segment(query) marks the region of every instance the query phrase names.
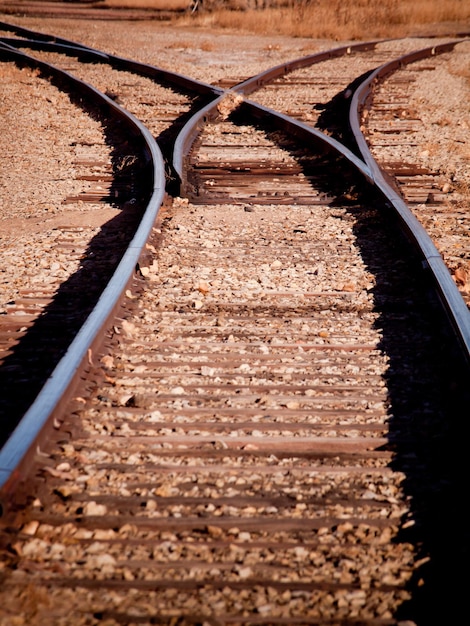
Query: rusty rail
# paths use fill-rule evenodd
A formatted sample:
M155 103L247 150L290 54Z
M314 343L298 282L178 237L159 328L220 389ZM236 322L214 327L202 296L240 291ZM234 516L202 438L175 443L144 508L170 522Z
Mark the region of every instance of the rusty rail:
M34 402L24 416L0 452L0 491L5 494L11 491L19 478L33 460L49 432L54 426L54 421L64 403L73 391L81 366L86 360L89 351L100 343L100 335L108 322L120 306L120 298L132 279L136 265L153 225L164 197L165 185L164 162L159 148L149 131L133 116L118 105L111 99L88 84L57 68L16 50L5 44L0 44L0 59L13 61L40 69L49 76L60 77L70 90L80 91L86 98L107 109L110 114L119 117L128 128L130 133L144 142L151 164L153 179L153 191L142 220L134 236L100 299Z
M430 272L446 313L450 320L467 360L470 361L470 313L453 279L440 254L426 231L397 192L387 181L381 169L373 157L360 128L360 119L362 110L366 107L375 85L405 65L439 54L451 51L464 40L457 40L451 42L430 47L404 55L376 69L358 88L352 96L350 110L350 125L361 156L370 169L371 175L376 185L388 199L401 223L403 229L423 256L423 260Z

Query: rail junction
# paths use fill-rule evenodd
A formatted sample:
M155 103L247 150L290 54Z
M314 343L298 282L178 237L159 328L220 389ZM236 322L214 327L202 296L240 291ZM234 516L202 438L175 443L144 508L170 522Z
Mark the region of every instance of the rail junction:
M77 255L79 270L65 281L16 301L0 320L6 432L0 458L1 485L2 619L31 624L80 624L242 624L400 625L445 623L463 611L465 578L454 571L459 549L468 550L468 530L457 526L461 500L453 494L465 484L463 407L468 406L470 322L466 296L454 273L468 261L468 214L459 195L452 204L436 175L388 159L383 117L391 106L377 87L393 76L401 89L414 71L424 71L467 41L463 37L421 46L418 39L396 54L396 42L382 41L341 47L279 65L248 79L214 86L66 40L3 23L0 61L46 80L101 126L104 137L99 156L82 160L87 188L69 201L114 203L120 218L89 241L70 228L65 243ZM442 217L439 231L424 228L423 211L431 205ZM36 397L15 409L25 376ZM322 82L316 73L321 65L330 64L333 81ZM406 106L394 90L392 106L398 120Z

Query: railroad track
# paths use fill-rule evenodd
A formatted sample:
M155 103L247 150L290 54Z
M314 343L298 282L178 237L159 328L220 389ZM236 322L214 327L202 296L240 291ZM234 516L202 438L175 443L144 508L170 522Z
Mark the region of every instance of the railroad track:
M423 120L409 104L418 102L423 84L431 73L439 73L442 61L450 62L452 47L442 46L418 53L410 53L393 62L386 63L371 74L358 90L353 114L353 125L359 126L364 133L364 140L360 147L363 158L373 166L375 161L380 167L382 176L393 181L397 191L432 238L453 276L466 303L470 304L470 272L469 217L466 208L469 181L465 174L465 163L469 160L464 147L456 137L453 150L462 155L463 168L450 173L441 171L433 162L435 146L431 132L424 145L417 144L416 139L420 130L433 124L441 128L442 133L448 132L446 115L437 113ZM453 105L447 101L445 81L441 81L442 104ZM464 41L458 45L467 46L468 42Z
M5 363L2 373L2 386L10 390L9 397L4 399L2 410L3 422L14 428L35 397L95 304L130 241L152 191L152 178L147 171L148 157L139 138L135 139L128 123L123 126L122 105L153 135L168 154L166 188L171 190L171 138L194 108L198 108L219 92L196 81L147 66L139 65L140 76L134 64L123 59L115 59L112 68L106 55L70 46L70 42L52 43L36 41L36 57L26 57L7 48L10 44L35 46L25 40L9 41L5 38L4 55L45 74L54 77L66 72L61 87L73 89L75 85L93 85L105 95L103 99L84 106L86 115L96 116L104 128L102 132L72 142L71 157L75 181L74 191L65 195L62 202L72 223L63 222L54 229L54 252L49 262L49 272L45 272L43 285L30 283L5 306L0 323ZM101 235L97 224L89 228L75 225L71 209L83 210L83 205L88 206L92 224L102 212ZM65 265L75 256L78 271L65 278ZM58 324L62 325L62 331L54 344L49 340ZM53 87L43 99L55 104L57 97ZM149 119L147 111L159 104L159 115ZM109 121L103 118L116 105L117 115ZM96 76L103 78L103 66L107 67L106 84L99 81ZM46 265L39 249L37 262ZM46 343L41 350L37 347L42 337ZM24 380L28 380L28 393L23 392ZM110 217L116 218L112 223L106 223ZM3 442L9 433L5 428ZM63 132L67 137L66 120Z
M60 128L66 138L70 116L80 116L80 131L62 146L64 153L60 155L52 148L51 174L57 186L63 190L62 209L65 214L60 222L54 221L54 214L59 212L47 195L41 198L44 209L38 213L40 220L50 221L54 226L33 243L37 248L32 256L26 243L24 253L32 264L42 268L41 274L35 278L36 270L31 266L20 293L11 292L10 299L2 309L0 325L2 341L2 388L10 391L2 396L2 443L28 408L93 308L131 240L141 218L140 212L151 196L153 185L141 180L149 156L130 124L117 114L113 116L109 111L113 104L96 94L94 100L84 85L81 95L73 79L62 79L61 89L76 96L75 107L58 90L46 84L48 80L38 81L37 72L47 75L48 67L37 63L29 72L27 59L7 48L2 48L2 58L19 81L25 82L25 91L31 88L39 109L47 107L44 116L55 131ZM18 143L28 152L28 143L23 140L33 129L17 128ZM54 141L47 130L41 152L49 150ZM88 209L89 223L85 227L76 217ZM66 186L62 180L65 167L72 181ZM33 162L42 155L33 152L28 158ZM58 78L51 67L49 77L53 81ZM44 192L44 182L38 178L38 188ZM8 276L3 283L10 293ZM53 246L53 251L46 254L47 246ZM17 69L13 68L13 59L17 59ZM109 147L109 141L113 143L114 153ZM130 147L129 142L134 136L134 145ZM52 163L55 157L61 167ZM97 121L88 122L91 116Z
M407 41L408 52L402 44L393 40L346 46L304 57L265 71L237 85L229 84L235 94L246 97L261 105L281 112L296 120L325 132L349 147L369 164L375 175L379 175L378 161L383 176L394 183L395 188L430 235L452 274L464 299L469 303L470 275L466 199L468 192L468 180L459 172L451 178L432 163L433 142L438 141L430 130L426 145L420 146L414 139L429 121L420 119L417 110L420 93L419 89L429 72L439 72L439 66L449 58L454 47L469 45L465 38L441 43L424 38ZM448 123L443 115L440 120L432 120L435 126L445 127ZM400 48L399 58L390 59L399 44ZM408 108L412 96L415 100L415 110ZM466 163L465 146L461 146L462 160ZM443 83L442 90L444 100L445 87Z
M465 306L450 277L435 291L444 266L436 260L422 267L432 245L421 230L404 232L401 199L375 182L371 167L337 141L344 120L337 114L331 138L299 120L271 114L264 105L246 101L240 107L236 91L222 96L186 122L169 154L185 195L162 207L119 313L90 352L73 394L53 416L39 454L28 454L19 470L4 481L2 538L4 573L1 607L7 619L19 615L27 624L62 623L73 612L75 624L360 624L431 624L461 615L465 597L458 595L459 581L448 577L456 555L448 546L460 505L451 496L461 482L454 411L468 402ZM465 550L469 538L463 530L458 538Z

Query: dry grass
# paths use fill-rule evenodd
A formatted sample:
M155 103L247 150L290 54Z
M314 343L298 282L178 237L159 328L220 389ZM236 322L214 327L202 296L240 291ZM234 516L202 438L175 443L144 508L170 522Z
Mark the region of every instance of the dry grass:
M338 40L355 39L364 39L401 36L407 35L437 23L470 21L470 3L463 0L417 0L413 2L406 0L319 0L310 3L300 0L294 6L259 12L250 11L245 13L239 12L220 11L213 16L213 24L221 27L243 29L264 34L270 33L289 36L334 39ZM197 19L204 19L203 15Z
M466 0L281 0L282 7L257 11L253 10L239 11L223 9L206 10L194 15L187 14L177 19L180 23L200 27L212 27L263 34L332 39L337 40L397 37L432 31L438 24L444 29L446 24L461 25L463 30L470 30L470 2ZM155 9L166 9L181 10L189 6L191 0L104 0L103 5ZM224 0L204 0L206 6L214 3L224 6ZM248 0L236 0L238 7ZM225 0L225 5L233 4L234 0Z

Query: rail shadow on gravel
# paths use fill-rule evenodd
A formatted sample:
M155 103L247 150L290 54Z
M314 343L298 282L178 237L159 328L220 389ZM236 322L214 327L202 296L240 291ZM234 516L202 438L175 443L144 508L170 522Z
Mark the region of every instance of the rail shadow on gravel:
M103 225L99 232L90 242L81 260L79 269L60 285L51 302L13 348L11 353L0 367L0 386L3 390L0 412L2 446L34 400L47 379L90 313L120 260L136 229L151 193L152 183L146 163L146 156L138 145L123 134L119 124L113 124L99 115L95 108L86 112L102 123L107 142L112 148L113 181L110 188L107 201L122 211L119 215ZM84 103L75 102L84 108Z
M103 226L100 231L90 242L77 271L60 285L51 302L13 348L0 366L0 386L2 393L0 408L0 447L4 444L36 397L49 376L94 307L132 238L153 191L153 176L146 147L140 135L129 133L129 127L120 120L110 116L108 107L91 104L57 76L43 71L44 76L60 90L66 91L74 104L100 123L111 151L113 177L106 201L123 212ZM177 177L172 168L172 153L175 136L190 117L207 102L208 96L191 94L189 111L176 118L156 139L165 158L168 193L177 187ZM170 84L166 86L187 96L187 91ZM22 65L21 61L14 59L18 65ZM114 99L112 94L107 96Z
M411 618L419 625L446 623L450 616L462 615L464 595L456 593L457 581L455 558L459 550L468 551L469 531L458 532L458 540L454 533L460 514L458 500L454 497L463 478L456 454L457 442L460 436L458 419L463 407L469 404L464 362L459 364L458 350L451 335L446 333L447 324L420 259L413 252L402 234L383 211L383 200L370 189L357 190L357 204L352 199L348 205L344 202L348 189L341 192L340 206L345 206L355 222L354 231L364 262L376 281L373 293L376 311L380 314L377 324L384 336L379 347L390 360L386 380L389 397L389 447L394 453L393 469L406 475L404 490L411 502L411 513L398 540L413 545L423 561L419 574L411 583L412 600L404 606L397 617L406 620ZM454 536L461 546L452 545L448 540Z
M353 231L365 265L376 281L372 291L375 311L379 314L376 325L383 335L379 347L389 359L386 381L389 397L389 448L393 453L392 469L405 475L404 490L410 501L410 518L405 518L397 541L412 544L422 564L409 586L411 600L403 605L395 619L410 620L418 626L458 623L467 612L465 588L468 576L459 572L458 560L465 564L469 553L470 535L467 525L462 522L462 499L457 495L465 493L467 472L465 444L468 430L465 413L470 405L469 372L431 283L431 278L417 252L404 235L388 202L365 179L361 179L346 160L333 154L306 155L290 137L257 122L257 126L301 164L304 173L333 209L338 206L338 219L344 220L344 210L353 222ZM246 124L248 119L233 114L233 123ZM338 111L336 102L331 111ZM331 177L332 170L339 173Z
M382 312L383 349L390 359L387 384L390 391L390 437L395 453L394 469L407 473L406 490L412 502L413 521L400 538L420 546L423 562L419 576L413 580L413 600L402 609L404 620L411 612L418 625L448 624L454 618L457 624L467 611L465 600L468 576L458 574L459 562L466 561L469 555L470 536L466 527L459 524L461 513L458 494L466 490L465 442L468 432L466 416L470 402L468 365L461 355L446 319L419 258L413 255L400 230L388 220L388 216L361 210L356 229L357 240L369 269L377 276L382 270L377 265L373 241L376 237L374 222L384 235L382 242L384 251L392 245L395 256L391 261L393 283L387 277L377 282L374 293L377 309ZM324 106L317 125L322 130L333 130L332 135L360 157L359 151L348 122L349 102L347 96L373 72L366 72ZM410 288L400 293L393 310L389 311L387 292L395 284L397 289L407 282ZM371 193L368 206L381 206L383 199Z
M469 406L468 367L459 354L455 338L447 331L448 324L419 257L414 254L404 236L381 209L383 199L366 191L359 206L351 205L348 210L355 219L355 235L365 263L376 279L373 295L376 309L380 314L377 324L383 335L380 347L390 360L386 380L390 403L389 431L390 449L394 451L393 470L405 473L404 491L410 499L410 519L405 519L398 541L413 544L423 564L410 585L412 600L405 604L397 617L404 620L412 619L420 626L449 623L463 614L466 596L457 590L462 581L455 566L457 553L468 553L470 535L467 529L458 526L461 513L458 495L464 487L465 469L459 441L462 436L462 412ZM377 257L377 245L382 255Z
M370 70L355 79L327 103L317 104L314 108L321 111L315 126L320 130L326 132L331 136L347 147L360 158L362 158L349 123L349 116L351 97L358 87L372 74L374 70Z

